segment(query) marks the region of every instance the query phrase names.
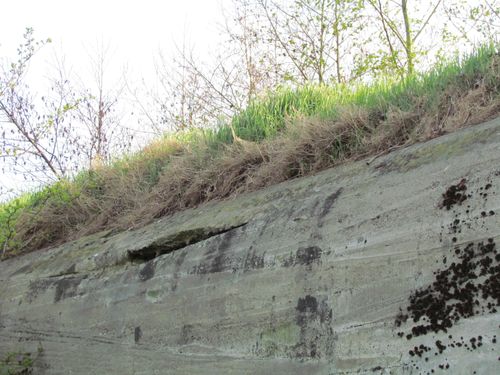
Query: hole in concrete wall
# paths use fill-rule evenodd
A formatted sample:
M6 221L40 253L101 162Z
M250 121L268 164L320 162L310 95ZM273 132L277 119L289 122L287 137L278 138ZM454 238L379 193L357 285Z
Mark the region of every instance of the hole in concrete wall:
M128 257L130 261L134 261L145 262L153 259L159 256L178 250L195 243L203 241L211 237L216 236L241 227L247 224L246 222L244 223L227 227L216 228L210 227L194 228L178 232L172 235L154 242L151 244L140 249L128 251Z

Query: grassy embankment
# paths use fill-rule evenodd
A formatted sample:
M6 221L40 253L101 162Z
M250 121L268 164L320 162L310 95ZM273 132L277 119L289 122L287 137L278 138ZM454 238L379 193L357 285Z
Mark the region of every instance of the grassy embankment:
M165 135L136 154L117 160L113 164L81 173L72 180L64 180L0 206L0 249L10 256L52 245L105 229L119 230L143 225L152 220L211 200L222 199L290 179L311 174L343 162L385 152L487 120L500 114L500 58L497 47L486 46L465 58L435 67L432 71L400 80L384 79L369 85L308 86L297 90L283 89L250 104L248 108L230 120L238 138L234 141L228 125L215 130L193 130L185 133Z

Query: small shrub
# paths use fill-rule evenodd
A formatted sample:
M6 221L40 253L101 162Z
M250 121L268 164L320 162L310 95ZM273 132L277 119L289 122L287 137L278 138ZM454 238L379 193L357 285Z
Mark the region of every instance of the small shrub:
M7 353L3 359L0 359L0 375L28 375L33 374L34 365L35 363L43 353L43 349L40 344L35 354L30 352L16 351Z

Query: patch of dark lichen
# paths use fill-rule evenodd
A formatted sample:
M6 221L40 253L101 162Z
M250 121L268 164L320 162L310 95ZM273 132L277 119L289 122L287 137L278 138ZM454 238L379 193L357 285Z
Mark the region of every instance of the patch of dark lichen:
M468 198L466 192L467 188L466 183L466 179L462 179L459 183L455 185L451 185L442 196L443 199L440 205L441 209L445 207L448 211L449 209L456 204L460 204Z
M417 290L410 296L407 311L408 317L415 323L407 337L409 339L432 332L446 331L462 318L467 318L483 312L495 313L500 303L500 258L494 241L491 237L486 242L470 243L462 249L456 246L455 252L457 259L449 264L447 268L435 272L435 281L427 287ZM406 314L400 312L395 322L396 326L400 326Z

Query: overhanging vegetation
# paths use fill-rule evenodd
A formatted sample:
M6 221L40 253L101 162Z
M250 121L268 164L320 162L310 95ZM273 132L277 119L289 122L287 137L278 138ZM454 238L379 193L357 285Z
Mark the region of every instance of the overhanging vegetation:
M0 243L4 256L11 256L53 245L105 229L119 230L140 226L156 218L190 208L211 200L223 199L290 179L311 174L346 161L376 155L495 117L500 111L500 58L497 45L489 45L478 49L468 57L438 66L428 73L412 75L402 80L385 78L368 85L307 86L295 90L283 88L251 103L248 108L235 116L230 123L214 130L192 130L188 132L166 135L136 154L82 173L70 180L62 180L37 192L25 195L0 206Z

